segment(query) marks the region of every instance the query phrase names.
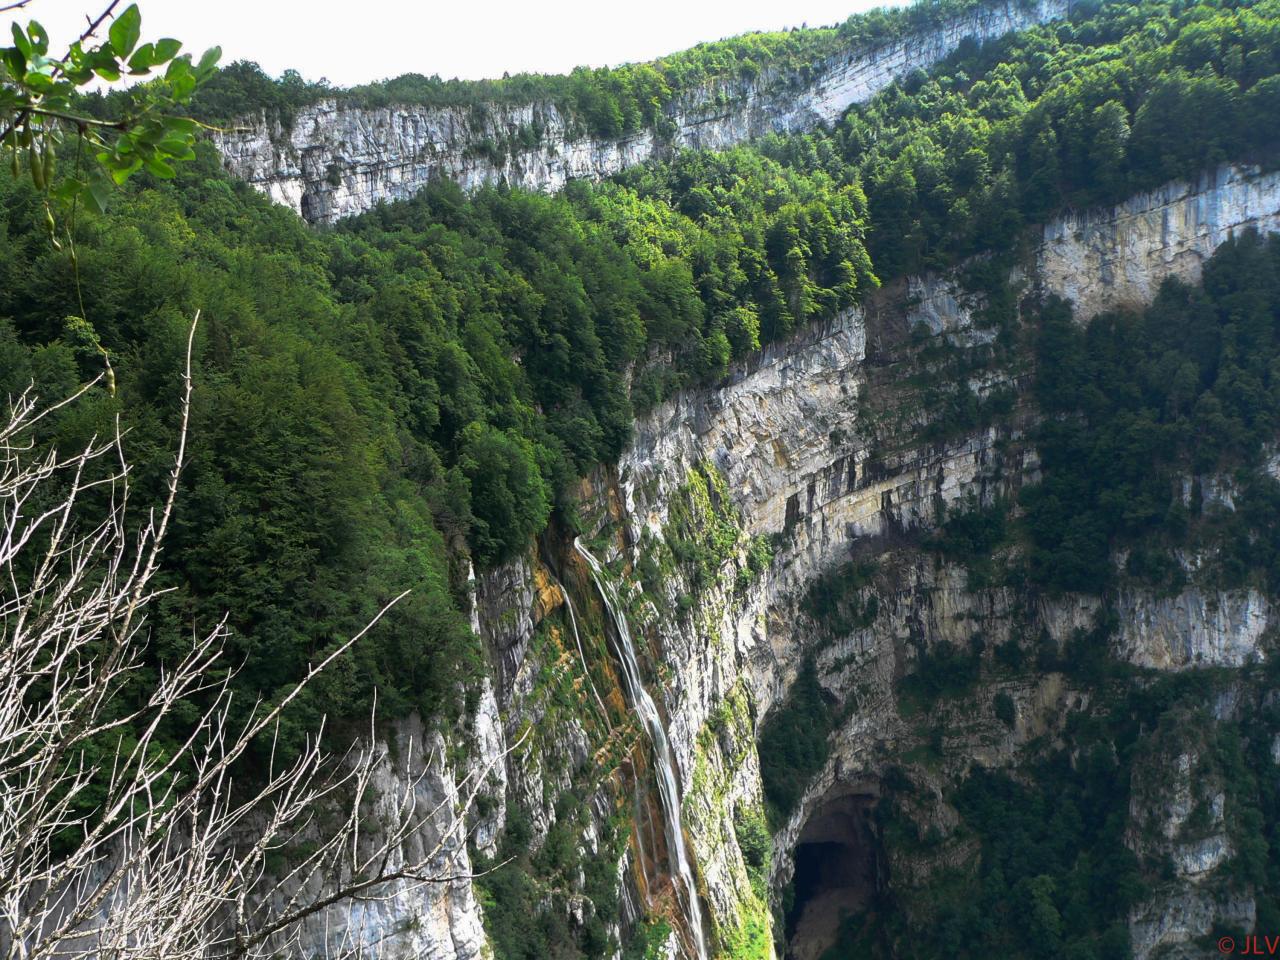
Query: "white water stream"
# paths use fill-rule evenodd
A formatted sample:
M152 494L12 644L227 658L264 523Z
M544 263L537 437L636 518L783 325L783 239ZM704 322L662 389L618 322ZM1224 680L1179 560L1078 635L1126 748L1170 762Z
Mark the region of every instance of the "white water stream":
M707 960L708 955L702 925L701 908L683 834L679 787L669 739L655 703L643 683L629 627L616 591L604 575L600 562L575 538L574 547L591 569L593 578L614 624L618 639L619 651L628 697L646 729L653 744L658 785L667 829L667 844L672 873L683 887L686 913L699 960Z

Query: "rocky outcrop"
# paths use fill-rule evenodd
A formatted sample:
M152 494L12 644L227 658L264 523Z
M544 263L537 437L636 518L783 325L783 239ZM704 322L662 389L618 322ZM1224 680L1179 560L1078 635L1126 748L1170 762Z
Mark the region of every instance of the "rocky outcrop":
M1161 960L1196 960L1212 955L1198 942L1216 927L1240 930L1252 930L1256 921L1256 906L1252 897L1194 888L1173 894L1155 897L1132 915L1130 922L1134 960L1146 960L1157 957ZM1246 947L1243 942L1237 948L1233 940L1228 948L1215 952L1220 956Z
M1140 856L1164 858L1174 875L1131 911L1130 924L1134 960L1146 960L1150 957L1192 957L1204 955L1198 943L1214 926L1249 931L1254 925L1256 908L1253 899L1223 881L1219 871L1235 853L1225 814L1227 804L1222 773L1213 763L1206 725L1187 722L1176 728L1157 731L1154 745L1136 766L1131 787L1129 845Z
M378 897L322 911L304 920L295 945L303 956L342 955L347 952L386 957L410 957L425 960L480 960L488 951L481 910L473 885L467 880L425 885L399 880ZM459 806L458 774L447 760L446 740L437 732L427 732L416 717L396 723L381 748L382 755L370 787L375 802L368 821L374 835L365 842L378 842L377 830L397 824L404 812L397 803L412 789L417 810L443 809L446 818ZM442 839L445 817L438 822L427 822L392 853L402 863L416 863ZM468 874L472 868L464 836L448 838L437 869L442 873ZM411 749L414 757L406 763L391 758L408 756ZM492 757L475 759L477 763L491 763Z
M1089 210L1070 214L1044 227L1037 269L1045 288L1073 301L1079 316L1089 318L1106 307L1150 302L1164 278L1175 277L1191 283L1199 281L1202 262L1232 234L1251 227L1265 233L1280 229L1280 177L1250 167L1222 166L1193 181L1178 181L1136 196L1115 208Z
M1158 597L1125 591L1119 598L1116 607L1121 625L1116 649L1121 657L1139 666L1160 669L1206 666L1240 667L1262 657L1263 635L1275 621L1275 615L1267 598L1254 589L1206 595L1203 591L1189 588L1172 597Z
M871 50L849 50L812 66L804 76L767 69L750 81L733 78L683 95L668 106L663 131L645 130L617 141L586 136L577 120L552 102L513 105L493 103L473 108L394 106L368 110L331 99L300 109L288 125L262 117L245 119L242 128L214 136L229 171L313 222L327 222L368 209L380 201L407 198L433 180L454 180L468 189L497 182L536 190L558 190L570 179L604 177L679 147L720 149L773 132L797 132L835 121L847 109L918 68L927 68L955 50L967 37L981 41L1066 15L1070 0L999 0L972 9L926 31L898 39Z

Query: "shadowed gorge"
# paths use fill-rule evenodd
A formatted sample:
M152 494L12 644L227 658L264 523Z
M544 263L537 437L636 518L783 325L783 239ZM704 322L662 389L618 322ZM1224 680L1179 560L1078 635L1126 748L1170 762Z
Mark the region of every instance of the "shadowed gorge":
M836 944L847 921L868 910L887 885L884 861L874 823L876 795L851 792L825 798L809 817L796 842L790 907L786 917L786 957L796 960L819 960Z

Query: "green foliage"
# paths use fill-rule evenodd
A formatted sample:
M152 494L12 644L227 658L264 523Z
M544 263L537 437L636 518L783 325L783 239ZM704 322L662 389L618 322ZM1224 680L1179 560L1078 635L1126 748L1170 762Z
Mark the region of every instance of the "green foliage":
M978 589L1001 580L1000 566L994 555L1006 542L1012 533L1009 520L1010 504L1000 500L988 505L981 505L975 497L971 496L962 504L962 509L942 512L937 528L926 544L945 559L966 564L968 569L970 589Z
M928 708L942 697L955 696L965 693L977 682L981 669L981 657L984 647L981 635L975 635L971 640L968 651L946 641L938 641L928 646L920 645L917 650L915 670L900 680L900 690L907 696L915 699Z
M142 168L155 177L173 178L175 162L191 160L197 123L179 114L189 104L196 87L213 75L221 51L215 47L193 63L191 55L178 55L183 44L171 38L141 43L141 15L136 4L130 4L111 20L107 39L94 42L92 29L71 43L62 57L51 53L48 33L36 20L10 26L14 45L0 48L0 149L8 149L14 177L25 164L35 188L69 203L75 201L92 210L102 210L112 190ZM123 75L149 79L108 100L99 95L87 101L82 91L96 81L117 82ZM69 172L55 183L58 150L74 162Z
M775 956L774 943L771 927L771 916L766 901L757 895L748 899L739 910L738 925L724 937L719 955L728 960L770 960Z
M772 537L764 535L757 535L752 537L747 549L746 564L739 572L737 586L740 592L744 592L749 585L764 574L772 563L774 552L774 543Z
M459 463L471 486L472 538L477 558L483 563L490 563L520 551L545 526L550 508L548 493L535 461L533 445L528 441L490 426L472 422L463 432Z
M1196 806L1175 843L1221 829L1210 821L1207 798L1222 793L1225 826L1237 855L1217 874L1216 882L1252 886L1270 911L1280 867L1280 837L1273 825L1277 790L1270 745L1280 726L1280 716L1267 694L1276 669L1243 673L1199 671L1176 676L1151 674L1124 685L1084 678L1090 707L1069 714L1053 739L1028 744L1029 757L1008 771L976 765L946 786L946 799L961 816L953 836L962 843L977 842L979 860L954 872L934 873L926 884L899 883L845 925L839 949L827 956L949 958L1054 956L1122 960L1130 956L1127 915L1170 878L1163 824L1171 758L1186 752L1196 758L1190 779ZM927 852L930 843L917 814L917 789L901 770L891 768L883 780L884 794L876 813L885 842L899 851ZM1242 692L1238 716L1213 719L1213 708L1225 685ZM1011 723L1013 700L997 693L995 712Z
M1070 20L962 50L930 75L918 74L850 113L832 130L713 154L685 152L603 184L575 183L556 197L493 188L468 196L447 183L319 233L227 178L207 146L164 184L194 129L163 119L175 103L222 120L262 110L286 120L298 106L335 92L291 74L273 82L251 64L234 64L193 94L212 61L192 65L161 40L136 65L165 75L122 96L81 98L60 87L106 69L106 54L81 51L58 79L38 27L4 52L2 117L19 116L27 95L85 113L104 144L94 158L130 202L101 215L90 178L51 184L44 158L55 118L28 113L42 189L82 199L90 213L72 227L78 257L47 244L40 193L7 180L0 189L0 389L20 389L32 377L53 397L96 374L109 350L120 386L52 424L47 438L73 444L121 417L138 464L139 503L164 480L187 317L200 307L193 436L149 670L175 656L185 631L228 612L244 701L273 696L405 587L413 593L300 702L285 739L293 743L325 713L347 723L364 717L376 687L382 712L448 720L484 660L464 616L466 561L491 566L524 551L554 515L571 527L576 479L624 450L634 414L694 382L714 381L758 348L849 308L885 278L993 251L968 269L969 283L986 294L995 347L967 353L940 337L924 343L926 440L941 441L1009 414L1011 394L978 396L969 381L1018 346L1007 267L1023 226L1064 207L1108 201L1225 159L1267 158L1280 143L1280 18L1276 1L1080 3ZM1045 480L1013 505L970 503L942 518L933 547L992 581L985 557L1022 542L1033 582L1064 591L1106 589L1114 547L1129 547L1125 575L1176 586L1167 547L1214 536L1222 582L1280 584L1280 486L1256 469L1277 424L1280 247L1243 237L1206 266L1203 292L1169 284L1148 312L1101 316L1082 331L1059 303L1044 304L1035 329L1035 399L1047 417L1036 435ZM980 890L966 902L943 904L935 942L982 944L969 955L1013 954L1034 935L1041 955L1116 957L1123 912L1141 890L1120 839L1127 759L1142 719L1136 705L1101 738L1081 734L1026 781L976 772L956 800L984 848ZM337 95L351 102L421 102L466 107L480 120L489 102L558 102L583 128L608 137L663 124L675 96L775 69L785 77L848 45L873 44L974 4L958 0L854 18L838 29L736 38L641 66L471 85L412 76ZM517 860L485 878L488 918L500 958L609 953L602 921L617 914L607 856L587 870L590 923L571 930L558 897L578 881L581 797L568 795L554 831L536 855L514 808L503 848ZM761 729L760 759L769 820L781 823L825 761L837 715L810 661ZM704 586L737 554L755 576L772 562L767 540L744 541L719 472L702 466L673 505L669 547ZM878 612L867 568L851 565L816 582L803 610L833 636L870 625ZM1240 878L1275 877L1277 791L1261 777L1233 823ZM982 650L924 648L904 690L924 704L970 691ZM1106 623L1040 655L1090 682L1105 679ZM1234 513L1182 500L1181 476L1241 472ZM747 817L736 828L754 885L767 869L768 829ZM138 25L131 14L110 28L110 57L138 57ZM1221 745L1223 769L1238 770L1265 746L1259 737ZM539 140L534 124L474 148L492 156ZM1022 667L1022 648L1008 643L996 654L1011 670ZM646 558L645 584L661 584L663 559ZM997 694L994 715L1010 724L1013 702ZM135 133L110 125L149 113Z
M757 897L763 901L767 901L767 883L772 861L772 841L767 820L757 808L737 812L734 819L735 838L744 858L748 874Z
M1016 707L1013 699L1007 692L1001 691L993 699L993 711L997 719L1011 729L1016 725Z
M702 463L687 473L686 481L671 499L665 538L676 560L686 567L692 587L703 588L717 582L722 567L737 555L740 537L740 519L732 502L723 476L713 464ZM756 544L752 544L748 559L751 564L768 563L767 559L761 557Z
M295 70L287 70L277 79L268 77L255 62L240 60L222 67L193 97L193 114L208 122L227 123L260 114L289 124L298 108L315 102L333 92L326 81L308 82Z
M716 376L723 372L724 360L747 352L755 341L773 342L808 322L833 316L878 284L863 242L867 203L859 182L820 171L800 173L744 147L719 153L682 152L669 164L630 169L619 178L635 199L615 188L603 188L602 195L632 210L659 207L667 238L652 228L637 236L636 227L617 222L615 211L605 207L600 214L614 223L614 229L654 251L673 246L686 254L692 268L692 275L710 316L709 336L725 339L717 348L704 350L700 374Z
M819 60L841 53L870 52L878 45L940 23L947 18L984 5L978 0L921 0L906 8L879 9L850 17L839 26L753 33L708 43L652 61L609 68L578 67L567 75L518 74L494 80L466 81L409 73L389 80L343 89L332 88L327 81L307 82L291 69L274 81L254 63L240 61L222 70L197 101L201 116L216 121L236 120L265 109L288 123L297 109L328 97L350 105L375 108L399 104L462 108L482 117L488 106L502 104L554 104L586 132L598 137L617 138L648 128L663 136L668 130L668 113L678 98L706 89L714 102L741 95L743 86L770 70L779 76L772 82L780 91L803 82ZM537 130L527 132L536 142Z
M1023 224L1038 223L1066 205L1078 207L1113 201L1175 177L1194 176L1222 160L1270 156L1280 135L1274 122L1280 54L1276 0L1182 3L1174 0L1077 4L1070 19L1023 31L980 47L969 42L927 75L918 74L847 114L834 131L766 140L765 154L805 173L822 171L844 182L860 182L865 189L872 228L867 244L877 273L883 278L950 264L961 255L1011 248Z
M920 958L997 956L1030 957L1045 955L1121 959L1130 956L1126 922L1128 909L1141 900L1147 889L1138 861L1124 841L1128 819L1129 771L1125 753L1118 756L1095 727L1071 734L1071 747L1049 753L1014 778L1005 773L975 766L951 796L966 829L981 842L980 874L959 885L941 884L912 894L916 909L926 909L932 921L912 928L912 955ZM892 913L889 924L891 933L904 934L902 914ZM1116 714L1126 722L1130 715L1123 707ZM886 811L900 801L890 798Z
M555 511L572 523L572 486L597 463L615 459L629 436L632 413L624 376L651 356L668 371L667 388L721 372L734 352L718 311L767 313L778 331L794 322L770 259L769 236L795 229L812 244L813 269L777 251L777 270L797 270L792 299L812 301L806 316L819 316L855 295L845 273L827 268L841 235L857 247L857 211L829 192L742 153L725 169L762 174L755 186L734 188L760 211L747 248L737 249L739 227L721 236L662 201L619 186L548 196L490 189L469 198L448 184L320 233L225 178L210 148L175 179L127 185L128 207L74 223L77 259L40 241L41 203L28 187L4 188L0 305L7 388L39 374L43 391L66 390L99 371L109 350L122 395L93 408L97 422L75 424L77 430L101 429L120 410L141 463L165 463L186 319L201 308L192 453L169 553L173 586L157 636L180 637L188 625L229 615L246 703L282 689L329 645L358 628L386 599L413 588L377 636L358 646L304 701L287 733L296 740L325 711L339 720L359 717L379 687L382 712L448 716L481 661L461 611L466 559L490 566L525 549ZM715 556L739 550L737 526L719 474L706 472L698 512L717 532ZM747 569L757 575L769 560L766 542L747 547ZM754 299L761 289L775 299L767 312ZM703 530L690 527L684 539L701 545ZM755 264L747 275L732 267L740 257ZM154 466L141 479L157 488ZM822 208L844 212L836 224Z
M821 575L812 581L801 601L801 609L829 632L833 638L839 638L856 630L868 627L874 622L879 610L878 597L873 593L864 598L863 594L873 581L877 568L873 562L857 562L851 561Z
M321 711L339 722L366 719L376 686L383 716L417 709L434 718L458 708L461 686L480 668L479 652L460 606L458 569L450 559L450 539L470 531L465 473L444 468L429 443L410 434L396 414L410 405L397 387L392 340L356 322L326 273L331 248L292 215L223 180L213 151L201 147L202 156L171 187L125 188L129 201L107 215L80 219L76 236L87 323L63 321L80 313L69 256L43 240L40 198L19 183L0 184L0 239L11 281L0 286L0 387L11 392L35 377L43 397L56 398L101 369L98 342L112 350L118 394L92 393L74 416L56 423L47 438L73 444L109 429L117 413L128 431L126 447L137 465L135 503L147 503L160 489L175 426L183 351L190 316L200 308L189 462L166 552L166 594L154 614L152 658L157 665L178 654L193 624L215 624L226 613L231 630L230 651L243 708L288 686L331 645L362 627L386 600L412 588L380 628L306 692L285 731L287 744L314 730ZM448 525L462 513L458 534Z
M761 728L758 748L762 783L769 822L775 831L781 828L798 803L810 779L820 771L830 752L828 737L834 728L835 712L818 680L816 667L811 659L806 659L785 701L770 712Z
M583 861L579 850L589 812L580 795L566 791L556 802L556 820L538 851L530 852L532 831L521 810L510 807L495 867L477 880L485 913L485 926L497 960L541 960L548 957L582 956L595 958L613 956L616 944L607 933L604 924L615 922L620 908L616 886L616 869L625 837L610 823L600 839L600 854ZM575 886L581 868L585 878L584 925L578 926L570 922L566 892ZM647 949L637 954L647 958Z
M1034 580L1059 590L1101 590L1113 580L1111 553L1116 546L1132 546L1125 571L1130 576L1176 589L1183 575L1167 551L1207 538L1222 546L1219 575L1224 583L1237 586L1259 573L1270 590L1280 584L1275 506L1280 500L1275 482L1257 470L1264 446L1280 423L1280 386L1275 371L1280 355L1280 242L1250 233L1224 244L1205 267L1202 290L1171 281L1166 283L1151 306L1140 313L1103 314L1080 329L1063 303L1050 302L1040 311L1035 394L1046 416L1036 435L1044 481L1022 491L1026 527L1030 541L1029 572ZM1216 509L1200 496L1201 477L1241 477L1237 510ZM1183 477L1193 484L1192 496L1184 498Z
M663 918L655 918L644 921L640 924L635 935L623 950L624 960L661 960L665 955L664 949L672 931L669 922Z

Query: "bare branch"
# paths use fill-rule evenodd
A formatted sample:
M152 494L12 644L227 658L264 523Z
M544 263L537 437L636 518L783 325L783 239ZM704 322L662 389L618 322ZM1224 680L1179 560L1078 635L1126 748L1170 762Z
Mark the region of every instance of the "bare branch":
M93 383L66 400L41 408L30 390L10 400L8 422L0 422L0 960L88 960L92 957L257 958L287 953L302 923L318 916L329 930L333 911L402 893L419 886L464 883L475 877L466 855L466 818L491 770L524 740L454 784L438 734L430 750L411 740L395 770L371 716L368 735L338 758L326 755L317 729L294 757L278 752L281 721L308 685L364 635L406 594L394 598L359 632L330 651L275 703L235 708L233 673L223 668L226 621L192 638L177 662L161 665L139 698L134 680L147 659L147 609L160 592L156 580L186 461L192 392L195 320L188 336L177 447L161 503L134 529L129 467L121 429L68 455L39 448L32 427L91 390ZM237 760L266 737L268 771L253 782L236 783ZM361 925L334 928L333 947L346 956L363 952ZM178 744L170 742L178 713L203 703Z

